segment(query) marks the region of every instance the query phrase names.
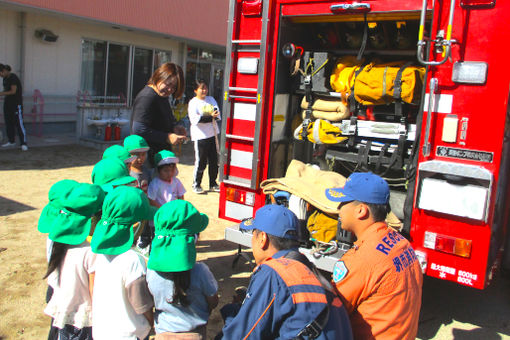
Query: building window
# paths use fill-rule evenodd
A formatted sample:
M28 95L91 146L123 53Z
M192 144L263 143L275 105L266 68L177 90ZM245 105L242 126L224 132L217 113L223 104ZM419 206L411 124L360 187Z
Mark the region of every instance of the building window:
M109 43L108 56L106 96L118 96L121 98L126 98L128 83L129 61L129 54L130 50L129 46Z
M155 69L165 62L171 61L171 52L169 51L138 47L131 45L122 45L104 41L98 41L87 39L82 39L82 46L81 91L85 91L92 96L113 96L123 98L130 106L138 93L146 84Z
M86 91L91 95L96 96L104 96L105 88L105 79L106 57L107 46L106 42L90 41L83 40L82 45L81 90Z
M135 47L134 54L132 91L131 95L134 100L139 91L143 89L151 75L153 71L153 50L142 48Z

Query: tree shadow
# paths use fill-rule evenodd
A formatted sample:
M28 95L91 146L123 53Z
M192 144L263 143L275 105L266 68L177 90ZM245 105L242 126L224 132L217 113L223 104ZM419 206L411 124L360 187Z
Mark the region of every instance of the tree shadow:
M4 197L0 196L0 216L6 216L21 212L32 210L35 210L36 208L24 204L19 202L8 199Z
M454 339L500 339L501 337L498 333L510 335L510 280L497 276L493 281L490 286L482 290L462 286L456 283L428 277L424 277L422 304L417 338L424 339L433 339L443 325L448 325L455 321L465 323L479 327L472 330L453 328Z

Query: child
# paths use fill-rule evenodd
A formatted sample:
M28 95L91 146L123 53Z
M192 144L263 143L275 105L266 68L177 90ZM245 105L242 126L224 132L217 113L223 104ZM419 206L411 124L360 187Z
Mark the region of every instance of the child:
M119 145L113 145L106 149L103 154L102 159L111 158L117 158L124 162L125 166L129 168L130 164L136 159L136 156L132 155L123 147Z
M139 188L121 186L114 189L106 196L102 208L102 218L98 223L94 232L91 244L92 251L98 254L96 262L96 271L93 298L93 336L95 340L112 339L145 339L151 330L153 322L153 314L152 309L154 304L146 283L146 266L144 258L132 249L134 242L141 232L139 223L135 224L136 230L132 226L137 221L153 219L155 209L151 207L146 195Z
M52 326L49 339L92 339L92 318L91 314L92 306L92 296L96 256L92 251L86 239L90 232L90 219L101 207L105 194L99 186L90 184L80 183L70 180L63 180L53 185L49 193L50 203L43 209L38 224L38 230L43 233L49 233L49 239L53 242L48 244L49 259L47 272L44 277L53 291L44 312L52 318Z
M91 179L94 184L99 185L107 193L113 190L117 186L124 185L128 185L135 184L136 178L129 176L128 170L125 164L120 160L116 158L106 158L96 163L92 171Z
M159 209L154 218L156 232L148 264L147 281L150 291L154 298L156 311L155 318L156 339L206 339L206 327L211 311L218 305L217 282L206 264L196 261L195 235L206 229L209 219L205 214L201 214L191 203L181 200L176 200L165 204Z
M155 155L154 160L157 170L158 177L155 177L150 183L148 191L148 196L152 205L159 207L170 201L178 199L184 199L184 195L186 191L180 180L176 177L178 173L177 164L179 160L172 151L162 150Z
M209 185L209 190L219 192L219 187L216 182L216 178L218 173L218 152L217 135L219 131L216 120L221 119L217 103L213 97L207 96L208 92L208 87L204 80L198 80L194 85L195 97L191 99L188 105L188 114L191 125L190 130L191 138L194 143L195 157L195 164L193 184L193 191L198 194L206 193L201 186L202 179L204 171L208 163Z
M131 163L129 170L129 175L137 179L138 185L145 193L151 180L151 173L145 164L145 163L149 149L150 149L147 143L143 137L136 135L130 135L124 139L124 148L132 155L137 158Z

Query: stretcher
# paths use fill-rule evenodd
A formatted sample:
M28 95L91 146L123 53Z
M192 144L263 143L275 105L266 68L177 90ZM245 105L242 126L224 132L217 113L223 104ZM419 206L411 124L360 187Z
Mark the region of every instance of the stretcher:
M326 255L322 254L318 249L312 248L306 248L300 247L299 251L307 257L317 268L325 271L332 272L334 265L343 255L346 252L350 249L350 245L341 243L337 243L337 247L336 252ZM239 229L239 223L225 229L225 240L232 242L238 245L238 250L232 264L233 268L241 257L250 262L253 260L246 252L243 252L243 247L251 248L251 243L252 233L244 232Z

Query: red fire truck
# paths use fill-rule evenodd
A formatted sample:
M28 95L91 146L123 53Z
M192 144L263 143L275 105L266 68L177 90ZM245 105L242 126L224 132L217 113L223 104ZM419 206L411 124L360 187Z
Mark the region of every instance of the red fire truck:
M508 35L505 26L510 20L510 2L491 0L371 0L349 1L301 0L230 0L230 6L220 163L221 186L219 216L232 221L239 221L254 214L268 200L260 188L261 180L284 176L286 167L292 159L319 164L347 176L354 171L372 171L384 177L391 186L391 207L403 223L403 234L408 237L420 258L425 273L434 277L481 289L489 284L499 264L503 269L510 268L510 243L507 231L509 219L510 113L508 106L510 73L506 67L505 45ZM420 92L415 103L389 102L383 105L361 105L356 98L342 98L350 109L350 117L338 123L347 141L325 147L294 137L292 123L301 113L300 103L303 97L310 99L340 96L330 88L331 67L344 56L351 56L364 65L376 60L384 64L398 61L423 69ZM333 263L350 247L338 240L339 250L335 256L314 257L316 263L325 260L319 267L331 270ZM250 244L231 229L226 232L226 239L245 245ZM292 74L299 64L302 71Z

